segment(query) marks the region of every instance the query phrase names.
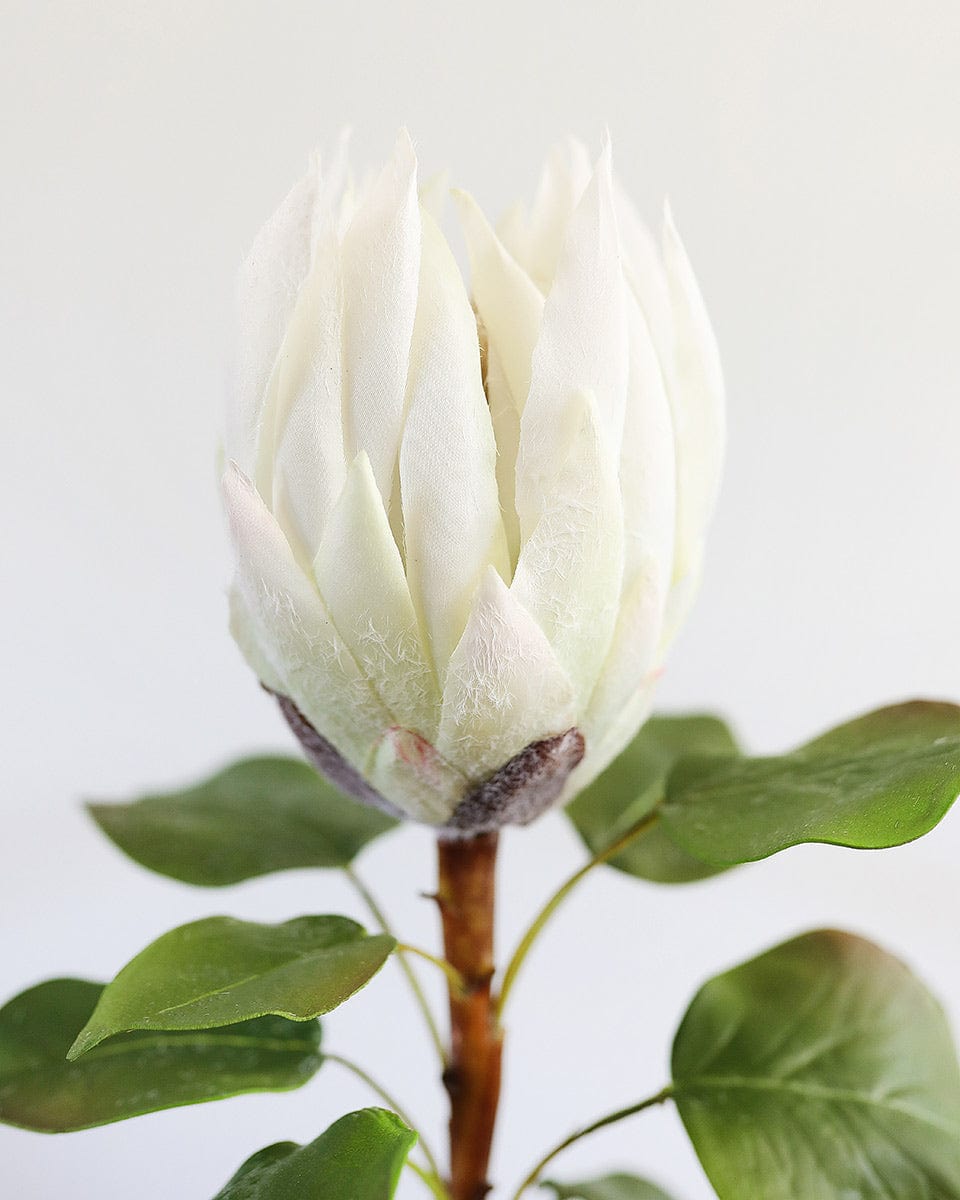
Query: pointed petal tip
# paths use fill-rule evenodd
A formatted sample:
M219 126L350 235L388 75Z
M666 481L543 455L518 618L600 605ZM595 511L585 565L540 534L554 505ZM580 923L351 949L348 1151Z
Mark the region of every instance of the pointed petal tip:
M220 486L226 497L239 492L250 493L254 488L251 480L241 468L235 459L229 458L225 464L220 479Z
M450 192L457 214L461 229L467 242L468 252L473 253L476 248L475 238L485 235L495 238L492 226L478 201L468 190L453 187Z
M494 564L489 564L482 570L476 596L484 603L490 604L495 603L509 592L509 588Z
M593 203L599 205L600 210L608 213L616 226L612 156L611 144L608 135L604 133L600 151L594 163L591 177L581 200L581 205L592 192L596 198Z
M672 206L668 198L664 202L663 219L661 233L661 252L668 271L677 271L689 275L692 285L699 290L694 274L692 264L685 245L677 227Z
M612 165L612 139L609 126L604 124L601 131L600 144L600 152L598 158L598 162L604 162L609 165Z
M664 247L672 244L682 246L682 242L678 231L670 198L666 196L663 203L662 226L662 236Z
M417 163L417 157L413 141L406 125L402 125L398 131L394 146L394 156L397 162L406 167L416 169Z
M579 137L575 134L570 134L567 138L567 145L570 155L573 160L579 159L587 161L590 161L591 157L587 144Z
M438 221L442 221L444 215L446 203L451 194L450 177L450 172L448 168L444 168L432 174L420 184L420 204Z
M361 479L376 490L377 486L376 481L369 455L365 449L360 449L349 465L345 489Z

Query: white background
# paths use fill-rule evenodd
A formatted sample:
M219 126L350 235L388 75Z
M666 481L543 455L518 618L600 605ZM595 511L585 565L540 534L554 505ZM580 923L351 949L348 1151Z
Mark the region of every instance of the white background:
M533 188L541 154L568 129L596 143L608 122L619 171L652 220L668 191L715 321L730 386L730 453L701 599L663 679L662 708L721 708L755 750L781 749L844 717L899 697L960 695L957 478L960 443L960 8L954 0L682 3L445 3L3 0L0 46L0 378L3 388L2 823L0 827L0 993L61 973L104 979L164 928L216 911L276 921L306 911L359 911L337 877L295 872L213 894L151 877L123 859L80 816L80 797L116 798L188 780L242 752L291 744L225 632L227 557L215 489L214 451L223 399L235 265L258 226L300 170L310 147L352 123L359 158L381 160L402 121L411 127L426 173L443 166L493 210ZM880 855L807 847L701 886L670 891L599 872L557 917L530 963L514 1005L495 1178L514 1181L546 1144L579 1123L660 1087L678 1014L704 977L805 928L835 923L872 935L916 965L960 1021L956 878L960 825L954 816L923 843ZM276 1139L308 1140L343 1111L370 1102L365 1091L331 1065L301 1093L240 1099L60 1138L0 1131L3 1196L208 1200L248 1152ZM376 1067L437 1136L442 1111L426 1045L392 966L374 985L328 1021L328 1043ZM657 1110L580 1145L555 1167L567 1179L613 1165L647 1170L688 1200L710 1193L673 1113ZM538 902L583 856L559 816L504 838L502 940L509 944ZM413 830L370 850L360 865L410 941L433 939L431 841Z

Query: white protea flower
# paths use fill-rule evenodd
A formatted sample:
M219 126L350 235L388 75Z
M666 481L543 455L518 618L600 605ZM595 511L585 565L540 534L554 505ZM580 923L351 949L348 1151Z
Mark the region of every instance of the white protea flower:
M531 211L515 210L495 233L469 195L455 193L472 269L469 291L436 218L436 187L419 192L414 148L404 132L382 173L357 191L339 154L330 167L315 162L262 230L242 271L239 366L227 437L226 504L238 556L231 620L236 639L319 768L356 797L451 831L476 831L525 821L580 790L620 752L647 716L664 652L689 602L718 485L724 437L723 388L716 344L687 258L668 214L661 259L648 232L612 176L609 145L594 166L576 143L550 158Z

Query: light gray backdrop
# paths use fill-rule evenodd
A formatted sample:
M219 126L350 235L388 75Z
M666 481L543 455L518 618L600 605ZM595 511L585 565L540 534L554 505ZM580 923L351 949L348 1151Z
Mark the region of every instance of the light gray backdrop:
M145 875L111 849L80 816L79 797L121 798L146 786L177 784L250 749L288 747L291 741L225 634L223 590L229 567L215 489L214 450L222 405L235 265L255 230L300 170L310 147L352 123L360 158L382 159L401 121L412 129L426 171L443 166L495 210L534 186L540 155L568 129L596 143L608 122L619 171L652 219L668 192L716 323L731 394L729 463L700 601L662 682L663 708L719 707L757 750L780 749L851 713L913 694L960 697L957 469L960 440L960 9L955 0L681 3L428 2L3 0L0 48L0 378L3 388L3 764L0 848L0 993L61 973L103 978L163 929L215 911L274 920L312 910L357 911L338 879L298 872L213 894ZM496 1175L512 1179L559 1133L664 1083L669 1041L683 1006L704 977L805 928L835 923L872 935L916 965L960 1019L957 877L960 825L954 817L923 843L880 855L808 847L702 886L663 891L611 874L597 875L553 922L515 996ZM303 1093L236 1100L57 1139L0 1131L0 1191L19 1200L210 1197L247 1153L275 1139L306 1139L369 1095L330 1066ZM432 1128L442 1112L423 1039L393 968L328 1023L329 1043L374 1065ZM555 1167L566 1178L611 1165L646 1168L688 1200L710 1193L673 1113L659 1110L583 1143ZM502 937L509 944L540 898L582 858L561 818L505 837ZM428 836L373 848L361 865L411 940L432 938L435 914L416 894L433 880Z

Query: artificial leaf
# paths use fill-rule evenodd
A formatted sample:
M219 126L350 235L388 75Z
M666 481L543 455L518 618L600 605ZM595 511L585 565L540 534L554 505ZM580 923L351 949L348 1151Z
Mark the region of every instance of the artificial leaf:
M336 1008L372 978L397 944L387 935L367 935L360 925L341 916L305 916L277 925L258 924L225 917L207 918L172 930L154 942L128 963L105 989L95 1009L70 1051L73 1060L114 1034L137 1029L169 1030L214 1028L270 1014L298 1021L309 1020Z
M606 770L568 805L565 811L592 854L601 853L640 820L649 814L664 798L668 775L679 761L689 758L693 764L708 756L713 767L716 757L736 757L739 751L731 731L719 718L707 715L653 717L643 726L637 736ZM717 874L722 868L693 857L670 840L657 823L607 862L625 873L656 882L675 883L695 881Z
M183 790L151 795L129 803L89 804L88 808L100 828L133 860L154 871L197 886L222 886L276 871L295 868L346 867L370 841L397 825L396 820L346 797L303 761L284 757L261 757L242 760L198 784Z
M400 1172L417 1137L395 1114L382 1109L369 1108L346 1115L332 1125L317 1139L305 1146L290 1142L274 1144L260 1151L245 1162L213 1200L389 1200L394 1195Z
M797 938L709 981L695 997L681 1024L673 1046L674 1097L688 1133L720 1200L762 1196L765 1200L841 1200L851 1196L861 1200L957 1200L960 1195L960 1074L947 1021L938 1003L904 965L869 942L845 933L822 931Z
M546 1181L540 1186L553 1189L557 1200L672 1200L668 1193L648 1181L632 1175L621 1173L615 1173L590 1181L572 1184L564 1184L553 1181Z
M945 703L917 701L878 710L841 726L788 754L774 757L681 761L671 773L660 813L660 828L681 850L701 860L726 865L758 860L802 842L822 842L858 848L881 848L902 844L923 835L936 825L960 793L960 707Z
M224 1098L249 1092L289 1090L304 1084L322 1064L319 1022L296 1023L270 1015L220 1029L183 1032L150 1031L122 1034L93 1049L78 1062L67 1062L67 1053L77 1033L91 1015L104 989L102 984L73 979L47 980L14 998L0 1010L0 1122L40 1132L64 1132L88 1128L168 1108Z

